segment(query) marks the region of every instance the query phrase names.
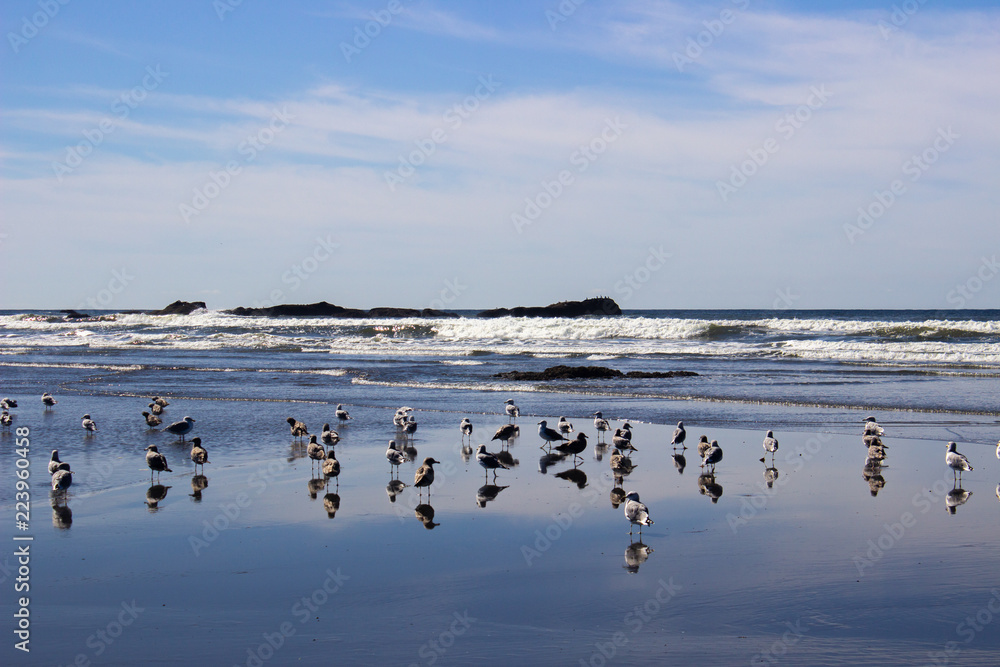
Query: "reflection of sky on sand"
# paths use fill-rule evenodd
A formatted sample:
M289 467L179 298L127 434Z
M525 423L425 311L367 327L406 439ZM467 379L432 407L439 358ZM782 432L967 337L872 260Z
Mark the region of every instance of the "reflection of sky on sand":
M598 462L591 447L575 469L569 458L539 473L540 440L530 427L508 449L522 464L489 476L488 489L475 458L462 460L460 414L425 413L411 446L419 455L400 469L401 487L391 502L385 448L393 433L390 411L351 407L355 419L334 449L343 469L338 479L314 481L302 443L293 445L283 421L288 405L199 401L198 432L213 454L202 479L193 484L188 448L163 434L97 435L84 449L75 430L63 435L57 415L38 427L36 455L55 446L79 473L63 505L72 510L72 524L59 531L37 517L34 524L32 609L38 660L70 663L78 652L94 658L86 638L115 619L122 603L134 601L144 610L100 658L101 664L136 664L155 654L164 660L239 665L286 621L293 630L270 663L391 662L427 664L428 642L445 639L441 664L577 663L614 645L617 661L641 663L670 658L719 664L748 663L783 638L781 664L924 664L950 641L960 642L963 664L993 664L1000 633L980 632L967 645L955 626L989 602L999 548L990 447L962 445L977 469L964 477L965 503L947 502L954 485L941 442L883 438L888 446L877 497L863 473L867 449L857 436L780 432L771 489L766 485L762 431L723 430L684 420L692 442L703 433L720 442L726 454L709 483L689 446L685 471L678 475L669 442L673 427L633 423L634 469L620 488L639 491L655 522L630 540L622 508L611 506L614 483L607 454ZM162 474L161 484L175 493L151 493L142 447L155 440L176 472ZM414 471L426 456L440 460L429 498L412 487ZM474 439L499 452L501 443L487 440L506 418L478 415ZM94 412L112 413L120 399L88 399ZM578 429L593 433L586 418L573 417ZM4 505L0 518L10 526L12 506Z

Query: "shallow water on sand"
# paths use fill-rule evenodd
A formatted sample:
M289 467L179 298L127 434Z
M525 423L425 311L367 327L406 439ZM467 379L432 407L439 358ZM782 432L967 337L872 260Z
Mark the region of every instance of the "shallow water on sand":
M329 402L172 398L165 422L191 414L210 454L204 480L194 480L187 446L166 433L147 430L137 415L147 401L130 396L66 394L49 413L34 405L19 407L15 425L32 429L31 658L13 649L9 619L0 655L4 664L71 664L80 656L97 664L590 664L894 664L995 665L1000 645L997 563L1000 465L991 446L960 443L976 469L964 475L962 487L973 494L951 514L947 498L961 500L944 459L945 445L937 436L947 415L912 415L909 428L887 426L888 458L880 479L866 480L860 424L779 429L773 488L766 487L762 428L718 423L723 404L676 403L694 444L702 433L718 439L725 453L713 480L699 478L698 456L690 446L680 475L668 444L673 427L635 422L636 468L621 487L638 491L656 523L631 536L621 507L613 508L610 452L595 452L591 402L537 394L510 451L518 465L493 477L462 455L458 421L468 415L476 426L472 446L485 441L507 420L496 413L462 412L469 404L446 393L417 414L420 426L412 442L418 461L404 464L398 477L408 485L424 456L440 460L429 498L409 486L391 501L385 445L395 434L390 415L410 397L383 390L377 401L347 405L353 417L335 450L343 469L338 481L315 484L303 443L292 440L284 420L291 414L317 428L335 419ZM0 518L7 537L0 549L3 618L12 619L14 575L13 436L2 435L0 455L4 477ZM592 439L579 465L559 461L541 471L537 420L554 425L562 411ZM53 447L73 466L75 481L63 508L51 509L45 464ZM173 468L151 489L143 448L157 443ZM99 433L86 437L78 424L84 411L98 418ZM116 381L107 377L92 383L99 394ZM185 396L202 390L192 374ZM232 388L253 399L254 386ZM479 507L480 495L498 495Z

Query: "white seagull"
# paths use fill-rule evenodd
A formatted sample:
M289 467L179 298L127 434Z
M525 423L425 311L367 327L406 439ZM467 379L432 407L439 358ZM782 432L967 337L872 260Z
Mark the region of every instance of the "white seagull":
M495 478L497 469L510 469L499 460L496 454L487 452L485 444L480 444L477 450L476 457L479 464L486 471L488 476L488 471L492 470Z
M335 414L338 420L342 421L346 421L352 419L347 410L343 409L343 405L338 403Z
M775 452L778 450L779 445L778 440L774 438L773 430L768 430L763 443L763 447L767 453L768 452L772 454L772 461ZM763 457L760 461L764 461Z
M460 424L460 430L462 434L464 442L464 437L469 435L470 439L473 432L473 426L471 422L468 418L464 418Z
M89 414L85 414L82 418L81 427L89 434L97 431L96 423L92 420Z
M514 399L507 399L505 402L505 411L511 421L519 416L519 409L514 403Z
M610 430L610 425L608 421L604 419L601 411L597 411L593 413L594 418L594 426L598 433L598 438L600 439L602 433Z
M632 491L625 496L624 510L624 514L630 523L630 536L632 533L632 525L639 525L640 536L642 526L646 526L653 525L653 521L649 515L648 509L639 499L639 493Z
M334 430L331 429L328 423L323 425L320 439L326 444L331 446L335 445L339 442L340 438L339 434Z
M59 458L58 450L52 450L50 461L48 465L48 471L50 475L54 474L58 468L61 462Z
M710 446L706 451L703 457L701 467L711 466L713 471L716 464L722 460L723 456L723 452L717 440L713 440Z
M574 431L573 425L569 422L568 422L566 417L562 416L559 420L557 427L558 431L563 434L567 434Z
M685 447L684 443L686 438L686 431L682 421L679 421L672 437L671 445L674 446L680 445L683 449Z
M946 456L946 464L953 469L953 473L960 475L964 471L971 471L974 469L969 463L968 459L963 454L956 452L957 443L949 441Z
M557 431L547 427L547 421L543 420L538 423L538 435L548 444L565 441L565 437Z
M386 457L392 467L397 467L409 460L406 454L398 449L395 440L390 440L386 452Z
M41 395L41 401L45 407L47 409L55 405L57 402L47 391Z

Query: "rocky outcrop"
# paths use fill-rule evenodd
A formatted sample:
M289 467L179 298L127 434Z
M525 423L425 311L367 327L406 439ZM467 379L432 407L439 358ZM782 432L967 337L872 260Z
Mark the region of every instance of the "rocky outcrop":
M684 371L650 372L642 371L632 371L625 373L616 369L600 366L572 366L560 365L558 366L550 367L541 372L511 371L494 374L493 377L521 381L541 381L575 379L641 378L666 378L698 376L696 372Z
M480 312L477 317L490 318L509 316L516 317L561 317L572 318L586 316L612 316L621 315L621 310L617 303L609 297L597 297L586 299L582 301L564 301L542 307L532 307L498 308Z
M197 310L206 308L206 303L201 301L195 302L189 302L177 300L160 310L146 311L146 314L153 315L187 315Z
M224 312L240 316L255 316L278 317L290 316L299 317L363 318L445 317L459 317L454 313L430 309L417 309L386 307L379 307L368 310L355 309L342 307L323 301L318 303L308 304L286 304L260 308L252 308L240 307Z
M58 312L64 313L66 319L86 319L90 316L71 309L65 309Z

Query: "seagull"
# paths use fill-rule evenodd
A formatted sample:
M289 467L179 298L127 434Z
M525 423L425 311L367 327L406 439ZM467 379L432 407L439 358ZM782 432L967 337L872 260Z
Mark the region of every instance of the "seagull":
M574 431L573 425L569 422L568 422L566 417L562 416L559 420L557 427L558 431L563 434L567 434Z
M51 407L55 405L57 402L47 391L41 395L41 401L45 407L46 410Z
M293 417L289 417L285 420L289 424L292 436L296 438L300 438L306 435L309 435L306 425L302 422L297 420Z
M0 399L0 408L5 410L14 408L18 408L17 400L8 398L4 397L6 398Z
M81 427L89 434L97 431L96 423L92 420L89 414L85 414L82 418Z
M405 453L398 451L395 440L390 440L386 452L386 459L391 463L390 472L393 466L397 467L409 460Z
M874 433L865 433L862 439L864 444L869 447L873 445L873 444L882 445L881 441L880 436Z
M629 439L624 436L621 429L616 429L615 433L612 438L612 444L617 450L626 451L638 451L631 443Z
M58 450L52 450L50 461L48 465L48 471L50 475L54 474L58 468L61 462L59 458Z
M473 431L473 426L471 422L468 418L464 418L460 424L460 430L462 434L464 442L465 436L469 436L471 440L471 436Z
M336 445L339 441L340 437L338 433L330 428L330 426L327 422L323 427L320 438L325 444L332 446Z
M322 445L318 444L316 435L311 435L307 448L307 455L313 462L318 461L323 461L326 457L326 453Z
M426 457L421 465L416 471L414 479L414 486L422 490L423 487L428 487L428 493L430 494L430 487L434 480L434 473L433 464L440 462L430 457Z
M703 457L703 461L700 467L704 467L708 465L712 466L712 470L714 471L715 464L722 460L723 456L723 452L717 440L713 440L710 446L706 451Z
M509 444L509 440L519 435L519 426L512 424L500 426L491 440L500 440L506 444Z
M163 411L163 407L156 403L151 403L147 405L153 415L161 415Z
M684 449L684 442L686 438L686 431L682 421L679 421L672 437L671 445L674 446L680 445Z
M206 463L210 463L207 450L201 446L201 439L198 437L194 437L191 442L192 446L190 453L190 457L195 466L195 470L196 474L198 465L202 466Z
M708 439L706 435L701 435L699 442L697 445L697 449L699 457L704 458L705 452L712 446Z
M632 491L625 496L624 511L625 517L630 521L630 536L632 533L632 526L638 524L641 536L641 527L646 526L653 525L653 521L649 516L648 508L639 500L639 493Z
M53 491L63 491L67 489L71 486L73 479L69 463L61 462L53 474L51 481Z
M486 444L480 444L477 449L476 457L479 464L488 475L488 471L492 470L495 478L497 469L510 469L498 459L497 455L486 451Z
M956 451L957 443L949 441L946 456L946 464L953 469L953 473L959 474L964 471L972 471L973 469L966 457Z
M574 440L560 444L555 447L556 450L564 454L571 454L574 456L574 460L586 449L587 445L586 441L588 436L580 431Z
M331 450L327 455L327 457L322 464L322 470L324 477L328 479L333 477L338 479L338 487L339 485L339 476L341 469L341 465Z
M996 453L997 458L1000 459L1000 441L998 441Z
M184 439L184 435L190 431L195 420L189 416L185 416L181 421L175 422L164 428L164 430L176 435L180 435L182 442Z
M170 404L166 400L158 396L153 396L151 399L153 403L161 407L166 407Z
M507 399L505 402L505 411L508 416L510 420L516 419L519 415L519 409L514 403L514 399Z
M12 418L7 410L3 410L0 416L0 426L1 424L4 430L9 429L12 423Z
M144 411L140 414L144 417L148 427L153 428L162 424L162 419L146 411Z
M561 442L565 440L562 434L554 430L547 427L547 421L543 420L538 423L538 434L547 444L551 445L552 442Z
M628 440L631 441L632 437L631 424L627 422L623 424L621 431L621 435Z
M597 411L593 413L594 418L594 426L598 433L598 439L600 439L602 434L610 429L610 425L608 421L604 419L601 411Z
M146 459L147 464L151 471L151 481L152 479L152 474L155 470L158 478L160 472L164 471L168 472L172 472L167 463L166 455L159 453L156 445L152 444L144 448L147 450Z
M412 435L417 429L418 425L414 416L410 415L407 419L403 426L404 432L408 435Z
M864 421L864 433L878 435L880 436L884 434L884 430L878 423L874 416L869 416Z
M410 413L414 410L412 407L405 406L398 408L393 417L393 424L400 428L404 426Z
M768 430L765 438L763 442L763 447L767 453L768 452L772 454L772 462L774 454L778 449L779 445L778 441L774 437L772 430ZM764 461L763 457L760 461Z
M346 421L352 419L347 410L343 409L343 405L338 403L335 414L338 420L342 421Z

